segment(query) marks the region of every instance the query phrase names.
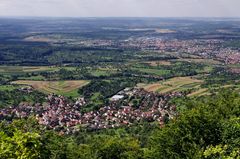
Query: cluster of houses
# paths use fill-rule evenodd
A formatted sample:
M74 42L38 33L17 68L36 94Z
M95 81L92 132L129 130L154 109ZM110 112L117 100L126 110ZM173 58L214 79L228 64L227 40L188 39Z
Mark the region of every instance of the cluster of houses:
M235 74L240 74L240 68L230 68L228 71Z
M143 36L145 37L131 38L130 38L126 40L117 41L109 40L90 40L83 44L86 46L103 47L115 47L125 49L130 49L151 50L155 50L161 52L171 52L188 53L190 54L199 56L203 58L216 58L221 61L225 62L227 64L233 64L240 63L240 49L233 48L224 46L225 42L224 40L214 39L204 39L186 40L172 39L170 40L164 39L157 37L149 37Z
M177 115L176 106L168 104L168 101L174 97L179 97L184 95L178 92L165 94L161 94L150 92L145 91L144 89L139 89L136 88L132 89L126 89L113 96L109 105L101 108L95 112L89 112L84 114L82 120L82 124L87 125L92 129L113 128L118 127L124 125L128 126L137 123L141 121L150 121L148 122L158 121L162 125L168 120L172 118ZM138 100L139 102L136 106L131 102L134 100Z
M106 106L102 106L99 110L82 113L81 110L82 108L87 106L87 104L83 98L79 98L75 103L69 103L63 96L51 95L48 96L48 102L44 104L39 104L31 105L28 103L21 103L20 105L0 110L0 120L10 120L14 118L25 118L31 115L34 115L40 124L44 125L48 128L56 130L65 133L71 133L78 130L79 126L88 128L92 130L101 129L112 128L124 126L129 126L137 123L141 121L150 121L148 122L158 121L162 125L167 121L177 115L176 106L168 104L168 101L174 97L179 97L184 95L178 92L165 94L160 94L146 91L142 89L136 88L131 89L126 89L113 96L110 100L110 104ZM133 102L134 100L139 102Z
M223 60L225 60L223 61L227 64L239 64L240 62L240 51L234 50L225 49L226 51L224 53L220 54L221 53L217 54L217 57Z

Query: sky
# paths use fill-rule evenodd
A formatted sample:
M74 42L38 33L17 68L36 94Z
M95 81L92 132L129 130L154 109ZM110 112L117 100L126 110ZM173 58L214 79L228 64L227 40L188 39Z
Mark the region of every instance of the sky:
M240 0L0 0L0 16L20 16L61 17L240 17Z

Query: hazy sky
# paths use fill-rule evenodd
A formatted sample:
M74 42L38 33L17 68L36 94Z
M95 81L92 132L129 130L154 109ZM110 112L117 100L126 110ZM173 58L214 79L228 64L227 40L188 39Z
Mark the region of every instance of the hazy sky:
M0 0L0 16L41 16L78 17L134 17L240 17L240 0Z

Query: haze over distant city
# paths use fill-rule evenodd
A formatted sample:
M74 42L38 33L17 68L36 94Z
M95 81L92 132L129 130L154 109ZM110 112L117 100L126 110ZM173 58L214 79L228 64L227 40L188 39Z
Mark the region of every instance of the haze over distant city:
M240 9L239 11L240 1L238 0L0 0L0 16L39 16L62 17L240 17Z

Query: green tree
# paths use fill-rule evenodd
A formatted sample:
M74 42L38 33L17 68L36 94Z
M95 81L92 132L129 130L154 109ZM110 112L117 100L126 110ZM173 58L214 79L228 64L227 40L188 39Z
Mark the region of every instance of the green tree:
M35 133L29 133L31 132L25 133L20 132L22 131L16 130L13 134L13 136L9 136L4 133L5 132L0 132L0 144L1 142L0 151L0 158L5 159L11 158L22 159L36 159L40 157L40 151L41 145L40 138L39 134Z
M122 139L118 137L108 137L103 140L102 141L101 145L97 151L98 157L98 158L107 159L135 159L143 157L141 156L142 152L140 149L140 145L138 141L132 138L124 138Z
M177 119L172 121L162 129L158 130L150 137L149 148L152 152L151 158L174 158L172 159L181 158L203 158L204 151L210 147L208 146L214 146L210 150L205 152L205 153L209 154L213 151L215 146L223 144L228 146L228 150L231 152L235 152L235 148L239 148L239 142L240 138L239 134L239 120L235 119L234 122L230 120L232 117L239 116L240 101L240 97L238 93L232 93L228 91L224 91L219 94L210 97L206 97L200 101L190 100L191 109L186 111L180 115ZM195 108L191 106L195 104ZM233 148L229 149L232 145Z

